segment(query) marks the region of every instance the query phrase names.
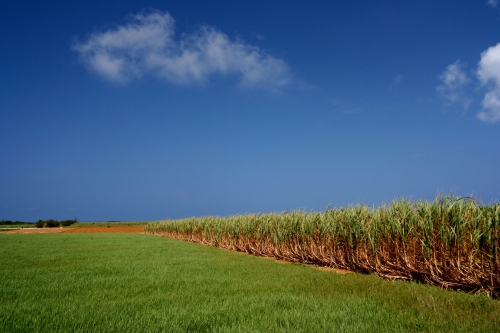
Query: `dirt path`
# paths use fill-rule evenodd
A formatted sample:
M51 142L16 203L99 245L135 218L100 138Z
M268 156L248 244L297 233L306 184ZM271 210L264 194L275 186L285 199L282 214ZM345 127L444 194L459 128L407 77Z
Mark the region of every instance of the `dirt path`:
M138 227L96 227L92 228L28 228L13 230L2 232L0 234L16 234L49 233L102 233L106 232L108 233L119 232L138 233L142 233L144 230L144 228Z

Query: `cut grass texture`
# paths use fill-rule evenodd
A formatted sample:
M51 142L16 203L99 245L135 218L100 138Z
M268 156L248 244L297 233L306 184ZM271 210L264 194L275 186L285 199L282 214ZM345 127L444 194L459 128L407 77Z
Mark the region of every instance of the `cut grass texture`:
M483 292L495 297L500 297L500 204L485 206L466 198L444 197L431 202L413 202L402 200L375 209L364 205L316 213L294 212L290 213L234 216L225 218L217 217L194 218L149 224L145 229L149 233L201 243L232 250L294 262L308 263L375 274L385 278L411 280L472 292Z
M427 285L384 280L374 275L342 275L318 270L305 265L282 263L267 259L181 241L140 234L113 233L109 234L60 234L0 235L0 332L416 332L497 332L500 325L500 302L485 296L446 291Z

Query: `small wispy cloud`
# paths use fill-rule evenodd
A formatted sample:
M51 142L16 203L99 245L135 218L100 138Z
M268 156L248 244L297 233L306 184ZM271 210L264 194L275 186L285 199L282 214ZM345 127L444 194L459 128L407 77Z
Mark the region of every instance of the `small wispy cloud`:
M483 87L486 87L488 91L485 96L482 102L483 110L478 114L478 118L483 121L493 123L500 121L500 43L495 46L489 48L481 54L481 59L478 64L477 76Z
M488 0L487 3L490 6L494 8L496 8L498 4L498 0Z
M255 38L259 40L265 40L265 37L262 35L255 32L252 32L251 35Z
M341 99L335 98L330 100L331 105L333 106L335 111L344 113L345 114L356 114L361 112L362 108L354 106L348 104L343 102Z
M451 103L461 103L466 110L471 103L471 99L466 96L464 90L464 86L468 84L470 80L467 76L464 70L465 65L459 61L457 61L449 65L448 65L444 72L439 76L441 83L437 88L437 91L446 99Z
M141 77L151 75L175 84L206 83L211 75L234 75L238 77L240 86L257 88L276 89L292 84L293 80L289 67L284 60L272 56L258 48L239 40L231 40L227 35L213 27L203 26L193 34L183 34L177 40L174 29L175 21L168 12L149 10L130 16L125 25L119 25L114 29L92 33L86 41L75 41L72 48L79 54L80 61L91 71L111 81L124 84Z
M391 90L395 88L400 85L403 80L403 75L401 74L399 74L393 78L393 81L391 85L389 85L388 89Z

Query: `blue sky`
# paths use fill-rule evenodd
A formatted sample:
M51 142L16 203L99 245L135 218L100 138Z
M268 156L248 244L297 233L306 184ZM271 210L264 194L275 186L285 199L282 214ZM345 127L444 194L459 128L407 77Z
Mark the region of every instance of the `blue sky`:
M360 203L378 205L399 198L432 200L439 194L472 195L486 203L500 200L500 4L492 0L434 1L141 1L17 1L0 5L0 56L0 220L79 219L83 221L174 219L195 216L274 212L299 209L314 211Z

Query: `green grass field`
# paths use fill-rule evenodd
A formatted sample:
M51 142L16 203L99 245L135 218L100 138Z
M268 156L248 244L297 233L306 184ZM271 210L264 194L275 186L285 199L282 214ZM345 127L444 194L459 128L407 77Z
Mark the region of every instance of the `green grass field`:
M436 287L413 283L388 281L372 275L341 275L298 264L285 264L269 259L231 252L216 248L143 234L107 233L103 234L52 234L0 235L0 332L500 332L500 302L484 296L442 290Z

